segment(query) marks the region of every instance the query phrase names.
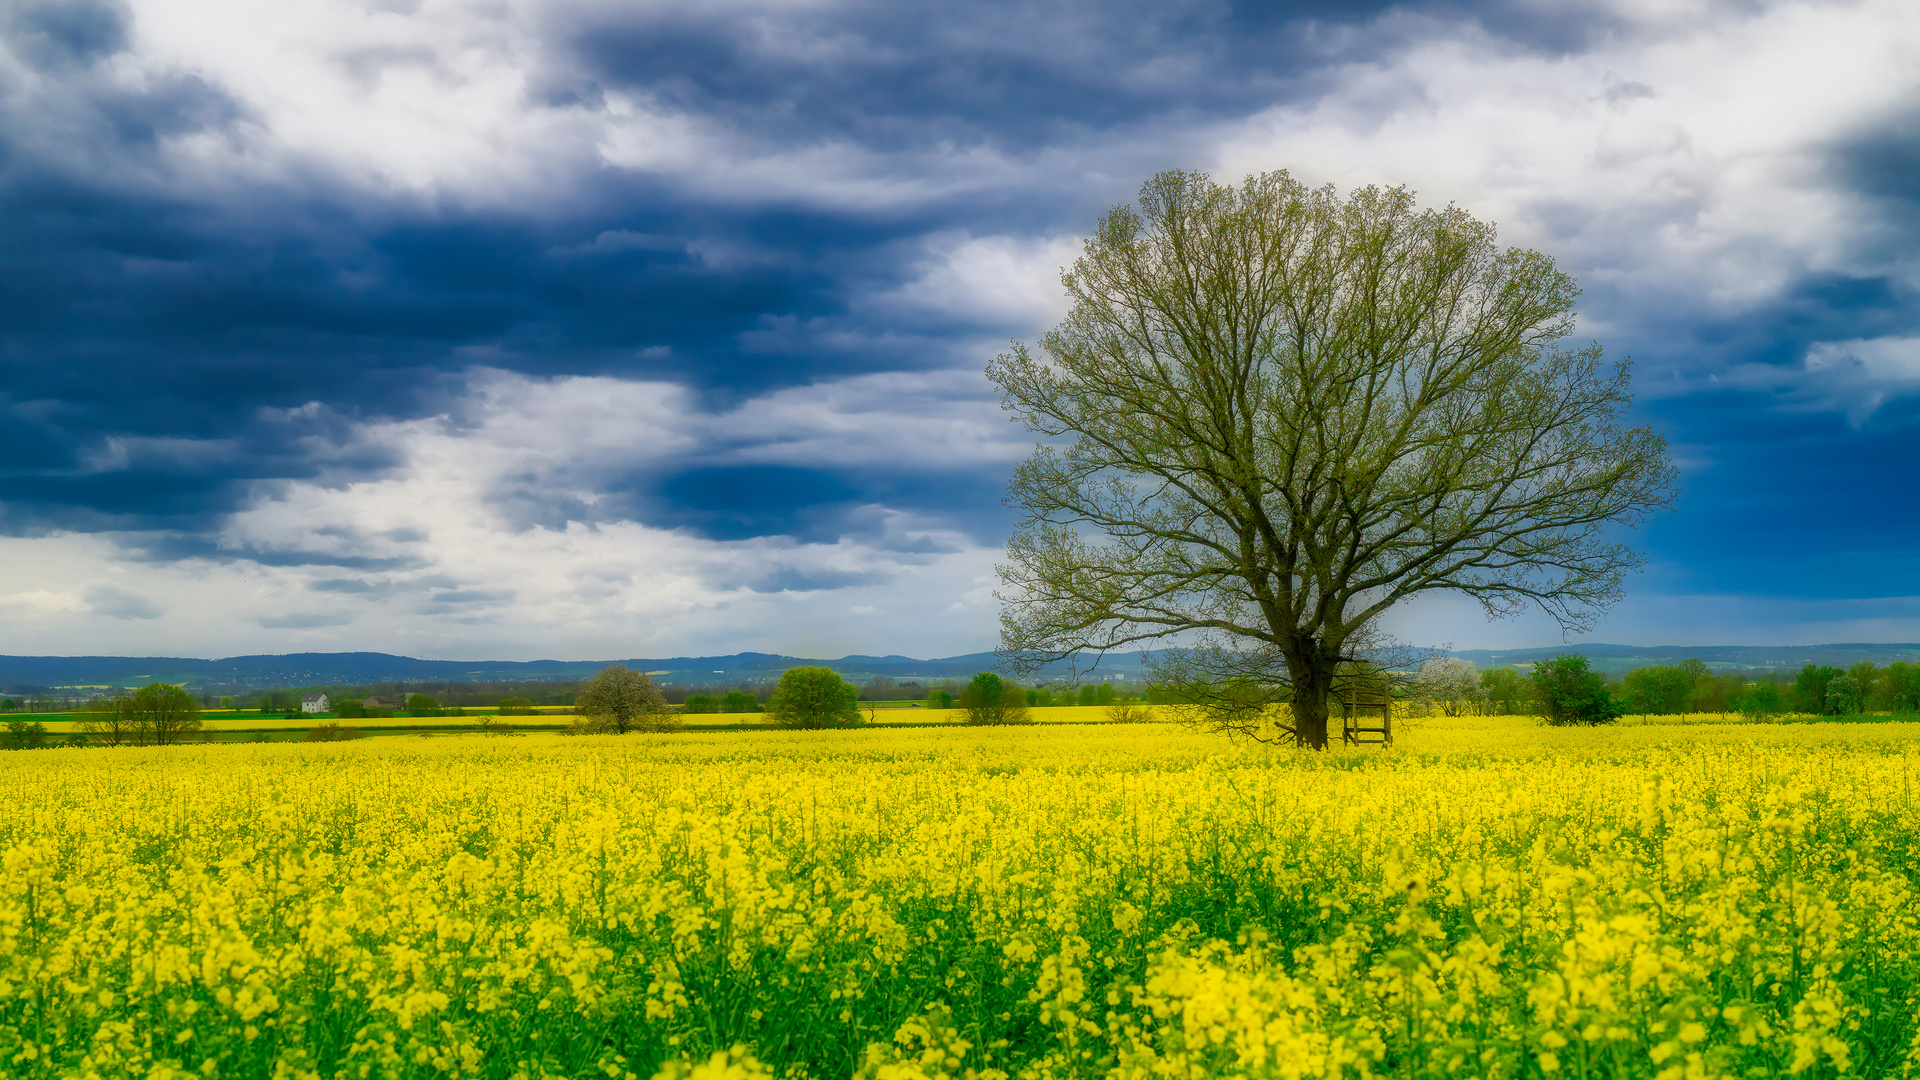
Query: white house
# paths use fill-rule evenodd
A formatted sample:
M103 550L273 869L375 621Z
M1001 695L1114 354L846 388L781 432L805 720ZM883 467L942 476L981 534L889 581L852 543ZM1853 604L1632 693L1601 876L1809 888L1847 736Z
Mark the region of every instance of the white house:
M303 713L314 714L330 712L330 700L325 693L316 691L302 697L301 706Z

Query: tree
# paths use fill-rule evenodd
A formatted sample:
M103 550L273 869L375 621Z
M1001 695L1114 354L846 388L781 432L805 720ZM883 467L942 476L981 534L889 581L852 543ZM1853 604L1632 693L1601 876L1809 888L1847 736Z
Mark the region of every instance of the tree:
M759 703L753 694L738 689L727 693L724 697L720 706L720 711L724 713L751 713L760 711Z
M508 696L499 699L497 706L497 716L524 716L535 715L536 711L531 700L524 697Z
M7 749L35 749L46 745L49 735L44 723L38 721L16 720L5 721L5 732L0 735L0 745L4 745Z
M1622 680L1622 693L1629 710L1646 716L1680 714L1686 712L1693 685L1694 674L1681 666L1653 665L1627 671Z
M1851 671L1835 677L1828 683L1823 712L1827 715L1851 715L1860 711L1862 694L1860 681Z
M702 714L714 712L716 707L713 699L710 695L702 694L689 694L683 704L685 713Z
M1144 185L1138 206L1111 210L1063 280L1073 307L1041 341L1044 359L1017 342L987 369L1014 415L1047 439L1013 474L1008 501L1021 515L1003 567L1002 654L1020 670L1085 652L1164 645L1148 674L1158 683L1193 684L1197 675L1269 690L1257 707L1203 705L1200 720L1315 747L1327 745L1327 699L1340 663L1382 655L1378 617L1400 601L1438 589L1468 594L1493 618L1536 605L1573 630L1621 596L1623 578L1642 558L1605 532L1672 503L1674 472L1659 436L1615 422L1630 403L1626 363L1603 367L1599 347L1564 349L1577 287L1544 254L1496 246L1494 228L1456 209L1418 211L1406 189L1310 190L1283 172L1252 176L1236 189L1194 173L1167 172ZM1290 694L1291 711L1267 707Z
M427 717L439 715L441 710L437 701L428 695L417 693L407 696L405 703L405 711L409 717Z
M783 727L800 729L845 728L859 725L858 690L833 669L822 666L793 667L784 672L766 706L769 719Z
M929 695L927 707L931 709L947 710L953 708L954 699L952 693L945 689L941 689L933 692Z
M974 675L960 695L959 704L967 712L967 723L971 725L998 725L1027 723L1032 719L1024 695L1017 687L1005 682L997 673L982 672Z
M1814 715L1825 715L1828 710L1828 689L1831 682L1843 674L1839 668L1828 665L1816 665L1809 663L1797 674L1793 685L1787 694L1788 700L1795 712Z
M190 693L177 685L154 682L129 694L121 694L97 703L88 720L82 723L83 729L114 746L125 742L164 745L179 741L202 726L201 710L198 703Z
M1482 696L1491 712L1500 715L1514 715L1531 706L1533 698L1532 687L1514 668L1492 668L1481 673Z
M1752 719L1764 721L1776 719L1786 712L1786 703L1778 685L1771 682L1758 682L1748 687L1731 702L1733 709Z
M1531 676L1537 704L1547 723L1554 725L1596 725L1615 721L1621 712L1613 702L1602 675L1590 670L1587 659L1577 654L1568 654L1537 664Z
M668 710L664 698L647 675L630 670L623 664L615 664L602 669L577 692L574 709L586 722L576 725L586 731L609 731L620 734L635 730L659 731L669 729L678 720Z
M1426 661L1410 688L1410 695L1413 700L1432 706L1438 706L1448 716L1459 716L1483 699L1480 673L1472 662L1454 657L1437 657Z

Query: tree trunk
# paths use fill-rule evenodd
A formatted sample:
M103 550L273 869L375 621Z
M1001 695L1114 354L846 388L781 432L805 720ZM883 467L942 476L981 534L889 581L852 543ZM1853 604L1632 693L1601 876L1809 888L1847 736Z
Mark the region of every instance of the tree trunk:
M1335 665L1332 659L1315 654L1296 659L1289 658L1292 682L1292 708L1297 745L1323 751L1328 747L1329 712L1328 705Z

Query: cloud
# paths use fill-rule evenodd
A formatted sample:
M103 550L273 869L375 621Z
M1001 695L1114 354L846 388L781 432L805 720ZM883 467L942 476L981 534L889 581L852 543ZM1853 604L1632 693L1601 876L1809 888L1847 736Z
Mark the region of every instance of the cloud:
M159 618L166 613L163 608L142 595L113 585L108 584L89 587L85 593L85 601L92 612L111 618L125 620L150 620Z
M1291 169L1314 183L1402 183L1501 223L1506 239L1552 252L1585 286L1581 332L1635 358L1641 413L1682 449L1689 473L1684 517L1644 534L1661 558L1698 569L1657 585L1679 596L1734 592L1767 565L1765 520L1839 591L1902 594L1900 508L1821 530L1798 526L1876 497L1878 464L1920 454L1911 347L1920 337L1915 232L1919 44L1900 4L1435 2L1289 5L1001 3L913 8L730 1L719 6L446 0L420 4L25 1L0 20L1 300L0 550L26 570L0 570L14 640L148 653L155 620L110 614L152 605L183 644L250 650L266 630L306 646L643 653L640 642L832 642L869 652L876 632L953 653L992 644L992 558L1009 525L999 491L1032 439L1007 421L979 371L1010 337L1033 338L1064 313L1057 277L1096 218L1158 168Z
M315 613L263 616L256 619L256 624L265 629L310 629L342 626L351 624L353 620L350 615L335 613Z

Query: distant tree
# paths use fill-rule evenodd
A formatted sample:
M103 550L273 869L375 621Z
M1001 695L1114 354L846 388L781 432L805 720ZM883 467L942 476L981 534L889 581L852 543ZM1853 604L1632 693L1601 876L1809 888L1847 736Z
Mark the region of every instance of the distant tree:
M683 704L683 712L691 714L702 714L715 712L715 701L710 695L696 693L688 695Z
M1776 719L1787 711L1787 704L1778 684L1763 681L1754 683L1746 687L1729 702L1734 710L1751 719L1765 721Z
M1480 677L1482 697L1491 712L1498 715L1514 715L1530 709L1533 699L1532 689L1526 678L1513 668L1493 668L1482 672Z
M535 710L531 701L524 697L508 696L499 699L497 707L497 715L504 716L518 716L535 715Z
M1849 671L1835 677L1828 682L1823 711L1825 715L1851 715L1860 712L1861 692L1860 680Z
M1906 714L1920 712L1920 665L1897 660L1886 667L1877 683L1880 706L1892 712Z
M621 734L634 730L667 730L679 720L669 713L664 698L647 675L630 670L623 664L615 664L603 669L579 689L574 707L584 722L575 725L585 731L609 731Z
M7 749L18 750L39 748L46 745L50 734L42 721L10 720L4 724L4 734L0 734L0 741Z
M108 697L97 698L90 704L86 719L81 724L82 730L109 745L117 746L136 739L132 697L122 691Z
M952 693L944 688L932 692L929 696L927 703L927 708L934 709L947 710L953 708L954 700Z
M1615 721L1620 714L1612 699L1601 674L1590 670L1587 659L1577 654L1568 654L1535 665L1532 676L1537 706L1547 723L1554 725L1595 725Z
M1878 695L1879 686L1884 676L1884 669L1878 669L1873 661L1859 661L1849 667L1846 672L1857 682L1854 706L1850 712L1867 712Z
M1426 661L1409 689L1410 699L1432 707L1437 707L1447 716L1459 716L1472 710L1483 699L1481 677L1474 663L1458 657L1435 657Z
M967 723L974 725L995 725L1030 723L1031 715L1019 689L1007 683L996 673L980 672L973 677L961 694L960 705L967 713Z
M751 713L760 711L760 706L758 700L752 693L740 690L728 691L720 705L720 711L728 714Z
M766 707L769 719L783 727L795 729L818 729L851 727L860 724L857 688L846 682L838 672L823 666L804 666L789 669L783 673Z
M425 694L415 693L406 697L405 708L408 717L426 717L440 715L440 707L438 702L433 698Z
M1629 710L1642 714L1643 718L1650 715L1669 715L1685 713L1695 677L1689 671L1678 666L1652 665L1627 671L1622 679L1622 694Z
M4 699L0 699L0 711L8 712L17 711L20 707L20 703L16 698L9 697Z
M220 709L228 711L233 711L236 707L235 697L231 696L223 696L219 698L218 704Z
M1809 663L1797 675L1788 696L1789 703L1795 712L1814 715L1825 715L1827 711L1827 693L1829 684L1844 673L1839 669L1828 665L1816 665Z
M1080 687L1077 692L1076 703L1081 706L1095 706L1097 691L1093 685L1088 684Z
M367 716L368 712L361 699L348 697L341 699L334 704L335 715L340 718L351 719L363 718Z
M127 695L109 700L105 715L97 714L86 730L107 736L107 741L117 744L123 741L164 745L180 741L202 727L200 706L192 695L177 685L154 682Z

